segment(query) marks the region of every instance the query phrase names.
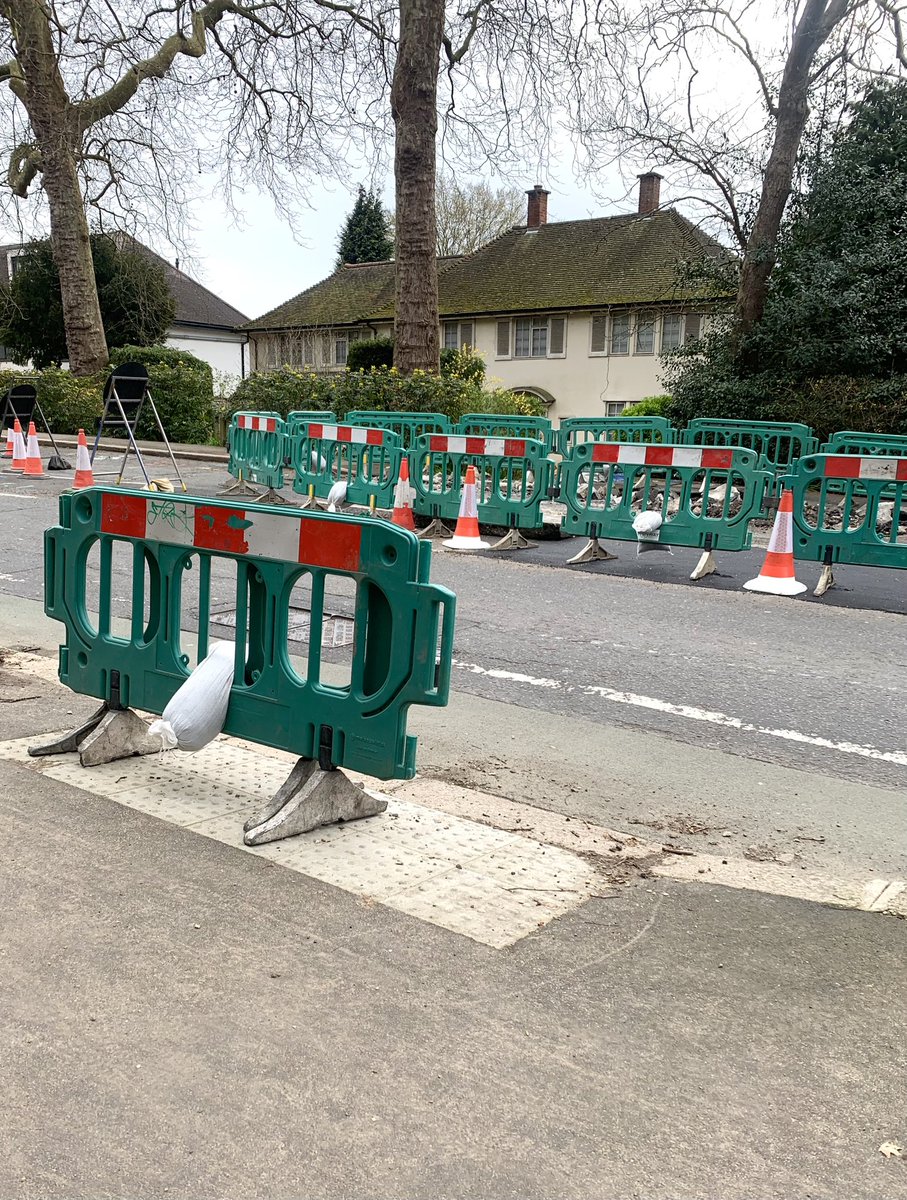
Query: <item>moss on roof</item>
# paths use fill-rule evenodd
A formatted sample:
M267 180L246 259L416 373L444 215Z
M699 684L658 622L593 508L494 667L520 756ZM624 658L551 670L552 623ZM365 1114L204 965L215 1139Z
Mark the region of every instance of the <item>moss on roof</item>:
M394 263L390 261L365 264L344 264L330 276L281 305L246 325L245 329L277 329L357 323L371 318L374 313L386 307L392 307L394 287Z
M721 245L671 208L644 217L636 214L547 224L536 231L517 226L467 256L442 262L439 274L439 306L442 317L600 307L688 300L701 297L704 293L678 284L678 269L686 262L727 255ZM249 329L269 329L393 319L393 262L341 268L327 279L249 325Z

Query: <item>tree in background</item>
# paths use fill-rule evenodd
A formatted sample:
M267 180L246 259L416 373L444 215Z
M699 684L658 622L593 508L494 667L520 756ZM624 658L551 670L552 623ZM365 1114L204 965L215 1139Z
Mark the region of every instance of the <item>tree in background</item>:
M443 175L438 178L436 194L437 228L437 249L440 256L468 254L525 220L525 194L518 189L511 187L495 188L485 183L458 183L455 177Z
M162 342L174 317L175 303L163 268L137 250L121 249L113 237L102 234L90 235L90 249L103 331L110 346L136 345L147 346ZM31 360L37 368L60 364L68 355L60 279L50 240L34 242L24 250L10 285L0 291L0 340L20 363Z
M672 415L681 420L700 415L807 421L826 432L830 426L902 431L907 418L907 160L907 83L872 86L850 112L850 122L835 135L829 147L804 165L808 188L793 201L779 239L780 260L772 275L762 319L739 339L732 327L714 332L694 353L679 352L672 365L673 385Z
M393 239L389 227L387 215L377 194L360 185L356 202L341 231L338 247L338 266L348 263L363 263L389 260L393 254Z
M609 52L599 58L595 79L583 90L577 123L595 162L631 162L640 170L657 163L672 167L676 182L690 191L685 200L698 202L705 217L720 222L741 253L735 313L740 331L751 329L761 318L776 257L782 221L792 192L797 160L811 118L834 125L842 119L851 82L907 66L899 0L781 0L774 15L749 0L618 0L598 10L598 26ZM733 69L741 90L737 97L728 97L727 76Z

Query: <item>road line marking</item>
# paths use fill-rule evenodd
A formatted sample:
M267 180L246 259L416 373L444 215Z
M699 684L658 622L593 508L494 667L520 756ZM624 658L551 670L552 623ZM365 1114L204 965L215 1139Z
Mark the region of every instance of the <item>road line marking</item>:
M907 767L907 751L880 751L876 747L848 742L836 742L824 737L805 734L795 730L774 728L751 723L724 713L595 685L571 685L559 680L494 669L486 669L477 664L453 660L453 667L468 673L502 681L526 685L567 694L597 697L610 702L638 707L743 732L770 736L788 741Z

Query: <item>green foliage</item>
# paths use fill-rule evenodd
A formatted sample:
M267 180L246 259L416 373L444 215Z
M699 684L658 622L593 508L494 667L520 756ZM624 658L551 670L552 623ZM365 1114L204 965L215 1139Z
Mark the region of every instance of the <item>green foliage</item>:
M293 410L323 410L332 409L334 386L332 377L287 366L276 370L253 373L239 383L226 405L228 417L239 411L276 411L285 418Z
M485 365L484 358L470 346L463 349L443 348L440 354L440 371L441 375L457 377L481 385L485 378Z
M338 244L338 268L346 263L362 263L389 260L393 254L393 241L390 234L387 216L377 194L360 185L356 202L342 229Z
M70 372L52 366L40 372L31 372L26 375L22 371L0 372L0 395L12 385L25 380L35 385L39 402L54 433L76 434L81 427L91 436L95 432L97 420L102 410L102 399L103 377L75 377Z
M672 397L666 394L642 398L642 400L625 408L620 415L625 417L662 416L667 416Z
M139 252L119 248L111 236L95 233L91 238L91 248L102 318L108 345L127 344L149 345L161 340L173 319L175 306L166 275L158 263ZM0 340L19 361L32 361L38 368L61 364L67 356L59 278L50 243L46 240L31 243L25 250L13 280L0 293Z
M385 367L390 368L393 364L393 339L389 337L383 337L354 342L349 346L346 365L348 371L353 372Z
M400 375L395 368L373 369L367 372L345 372L330 376L286 369L252 375L240 383L229 402L229 411L276 411L285 416L293 409L330 409L340 421L350 411L361 409L393 412L440 412L456 423L467 411L522 415L544 415L545 407L537 397L520 395L504 390L487 391L472 380L417 371L409 376Z
M676 424L697 416L796 421L811 424L821 439L840 427L900 433L904 424L904 399L907 376L907 95L907 83L870 87L825 155L805 165L809 188L793 201L782 233L779 264L773 273L763 319L744 337L728 322L711 332L698 346L677 351L666 362L665 379L673 394L667 413Z
M150 390L169 440L189 444L207 444L213 432L213 378L210 365L186 351L161 345L142 347L127 345L111 351L111 366L117 366L127 362L140 362L148 368ZM138 437L152 439L160 438L147 404L143 410L138 429Z

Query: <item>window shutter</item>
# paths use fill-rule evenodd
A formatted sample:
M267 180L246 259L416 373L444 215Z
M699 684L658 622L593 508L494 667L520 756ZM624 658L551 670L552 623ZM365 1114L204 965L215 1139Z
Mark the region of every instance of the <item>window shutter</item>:
M697 340L700 336L701 324L701 314L687 314L685 318L685 342L689 342Z
M607 352L607 314L594 314L592 318L591 343L591 353L596 354L603 354Z
M550 317L549 343L548 352L549 356L562 356L565 352L565 327L566 321L564 317Z
M499 320L497 323L497 347L496 351L497 357L510 357L510 328L511 324L510 320Z

